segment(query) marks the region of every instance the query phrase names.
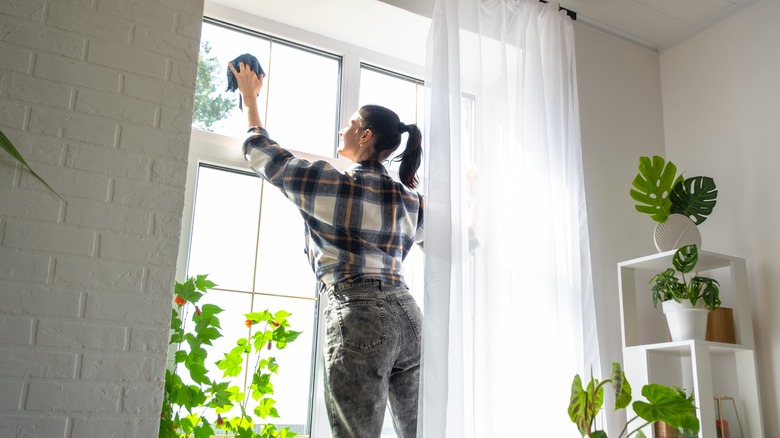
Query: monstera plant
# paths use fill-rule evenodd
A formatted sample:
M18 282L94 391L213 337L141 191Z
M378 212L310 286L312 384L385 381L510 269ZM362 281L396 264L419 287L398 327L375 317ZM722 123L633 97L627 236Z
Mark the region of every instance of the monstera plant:
M703 223L712 212L716 203L717 189L713 178L704 176L696 176L685 179L682 174L677 175L677 166L671 161L666 162L660 155L651 157L640 157L638 168L639 172L634 179L630 193L631 198L637 202L636 210L650 215L651 219L659 223L665 223L670 214L680 214L689 218L697 225Z
M64 200L53 188L36 173L26 161L4 133L0 130L0 147L18 162L24 166L33 176L41 182L52 192L62 200Z

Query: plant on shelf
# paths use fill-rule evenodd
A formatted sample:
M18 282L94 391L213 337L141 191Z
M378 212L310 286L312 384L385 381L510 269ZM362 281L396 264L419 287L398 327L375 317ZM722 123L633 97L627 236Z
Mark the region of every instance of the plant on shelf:
M674 300L678 302L689 301L692 307L696 306L699 300L702 300L708 310L715 310L722 304L719 295L719 284L717 280L708 277L692 276L686 280L685 274L690 273L695 267L698 261L698 251L697 246L692 244L684 246L676 250L672 259L673 268L669 268L651 278L653 304L657 308L659 302ZM676 272L680 274L679 279Z
M593 438L608 438L606 432L597 429L596 420L603 406L605 384L611 384L615 399L614 410L625 409L630 403L636 415L627 421L619 435L620 438L634 435L638 438L647 438L642 428L657 421L662 421L674 427L687 429L698 433L700 426L696 413L696 408L692 401L673 388L658 384L648 384L642 387L642 394L647 401L638 400L631 403L632 399L631 388L619 363L613 363L611 379L599 381L592 376L585 389L580 375L575 375L572 385L568 413L572 422L576 424L581 435ZM630 429L632 423L637 420L644 421L637 428Z
M633 188L629 191L631 198L638 203L634 206L638 212L649 214L652 220L659 223L665 223L670 214L680 214L689 218L697 225L703 223L712 212L716 204L717 190L714 180L710 177L702 176L697 176L684 179L682 174L677 175L677 166L671 161L666 162L660 155L651 157L640 157L637 174L632 183Z
M300 332L289 330L289 313L283 310L273 313L266 311L246 314L246 321L241 323L255 329L250 337L237 339L235 347L215 363L223 373L221 378L212 378L206 367L207 351L204 347L222 337L220 320L216 316L224 310L213 304L196 305L205 293L216 285L204 275L198 275L175 285L175 307L172 311L170 344L176 346L172 367L166 371L159 437L196 438L214 436L219 429L222 434L231 434L238 438L291 438L297 434L286 428L278 429L272 424L256 424L255 419L279 418L273 397L274 389L270 378L279 371L275 357L267 356L273 348L282 349L299 336ZM231 384L230 380L221 380L238 376L250 359L254 359L254 371L243 388ZM256 406L250 413L248 407L250 396ZM187 315L191 316L193 327L186 328Z
M675 427L662 421L657 421L654 425L654 432L656 437L668 438L672 437L681 438L695 438L698 436L698 432L684 427ZM689 401L693 405L695 405L695 396L692 390L689 395L685 389L673 384L672 388L679 396ZM695 408L693 411L695 416Z

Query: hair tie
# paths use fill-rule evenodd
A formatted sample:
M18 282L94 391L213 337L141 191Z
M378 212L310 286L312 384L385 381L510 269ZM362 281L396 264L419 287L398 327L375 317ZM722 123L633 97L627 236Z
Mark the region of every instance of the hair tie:
M398 131L399 133L403 133L407 131L408 129L407 125L402 122L399 122L398 127Z

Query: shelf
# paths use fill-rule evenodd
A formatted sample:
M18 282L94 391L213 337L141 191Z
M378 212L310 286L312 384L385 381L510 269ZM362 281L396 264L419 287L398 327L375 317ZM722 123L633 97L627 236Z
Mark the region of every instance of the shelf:
M681 357L689 357L693 348L700 346L708 348L711 354L731 354L744 351L753 352L753 347L736 344L706 341L702 340L686 340L684 341L668 342L631 346L624 348L628 351L634 350L655 351L662 352Z
M744 259L700 250L695 274L714 278L719 282L723 306L732 308L735 326L736 344L699 340L671 341L663 311L653 306L650 279L655 275L673 266L672 261L676 249L618 263L619 293L624 372L632 387L640 388L649 383L678 386L694 393L697 400L711 400L715 397L727 395L734 398L744 422L746 436L763 436L763 431L750 301L748 292L746 263ZM701 425L700 438L716 437L714 407L712 403L702 403L697 412ZM650 426L645 426L644 430L648 437L654 436ZM633 415L633 408L628 406L628 414Z

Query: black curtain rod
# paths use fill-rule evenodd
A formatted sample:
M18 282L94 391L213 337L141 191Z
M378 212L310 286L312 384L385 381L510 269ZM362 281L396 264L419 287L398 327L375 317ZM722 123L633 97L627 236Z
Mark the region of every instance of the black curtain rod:
M566 11L567 15L573 20L577 20L577 15L576 11L575 11L559 6L559 10L561 10ZM548 1L546 0L538 0L543 3L548 3Z

